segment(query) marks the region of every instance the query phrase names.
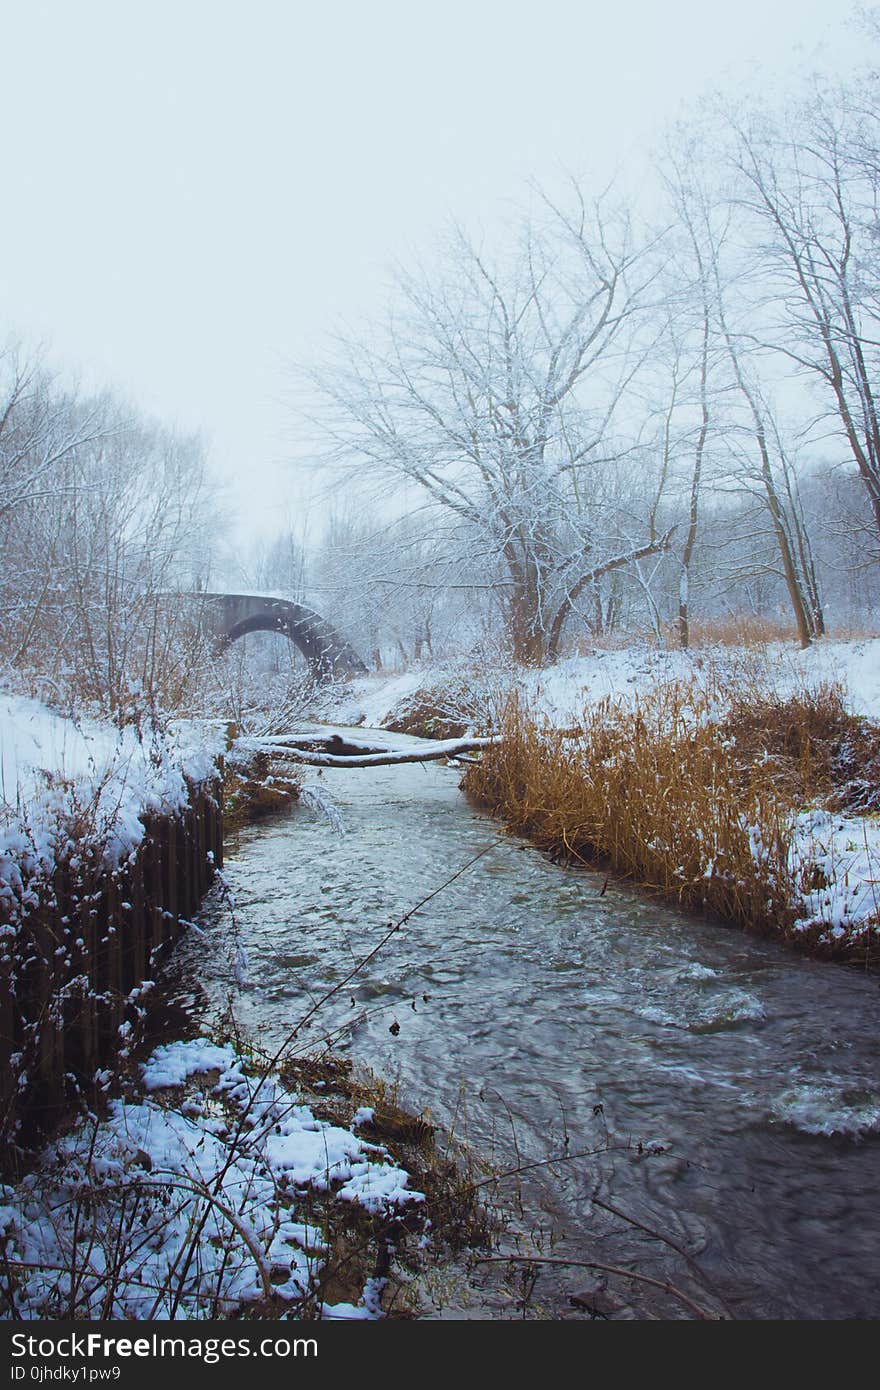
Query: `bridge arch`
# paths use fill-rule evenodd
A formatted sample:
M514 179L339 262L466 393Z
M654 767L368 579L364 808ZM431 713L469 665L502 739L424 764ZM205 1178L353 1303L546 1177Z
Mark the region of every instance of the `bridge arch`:
M203 593L198 596L202 604L203 622L212 629L219 644L224 649L249 632L264 631L280 633L288 638L303 654L315 679L320 681L366 674L367 668L357 652L329 622L313 610L292 601L271 596L219 593Z

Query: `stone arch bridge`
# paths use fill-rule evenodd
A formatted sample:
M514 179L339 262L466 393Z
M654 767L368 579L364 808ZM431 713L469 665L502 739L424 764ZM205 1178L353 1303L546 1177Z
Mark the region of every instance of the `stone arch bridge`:
M366 674L367 668L357 652L331 624L315 611L297 603L278 597L255 595L203 592L192 596L199 604L200 619L204 629L210 631L223 649L249 632L266 631L279 633L287 637L302 653L315 679L322 681Z

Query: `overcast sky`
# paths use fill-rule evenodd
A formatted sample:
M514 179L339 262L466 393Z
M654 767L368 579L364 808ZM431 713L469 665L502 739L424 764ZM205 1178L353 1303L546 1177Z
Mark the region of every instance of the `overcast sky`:
M286 361L309 358L343 317L353 322L378 313L385 299L388 265L423 253L451 217L492 237L531 178L551 182L563 168L602 178L646 147L685 105L714 87L731 87L761 67L771 88L802 62L835 67L858 41L844 32L849 0L741 0L726 6L699 0L448 0L430 5L417 0L308 0L149 0L1 0L3 57L0 105L4 207L0 225L0 332L41 340L90 383L118 385L151 414L206 435L218 473L228 477L242 537L273 532L295 492L285 462L297 450L297 424L284 402Z

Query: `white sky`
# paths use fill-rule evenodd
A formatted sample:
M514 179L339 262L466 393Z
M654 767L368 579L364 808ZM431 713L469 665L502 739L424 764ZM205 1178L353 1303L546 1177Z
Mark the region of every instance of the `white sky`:
M44 341L90 384L118 384L143 408L180 427L205 432L218 472L228 477L242 536L274 532L296 490L287 459L296 452L297 424L284 400L287 361L310 358L343 316L352 322L381 310L389 262L423 253L450 217L488 233L502 223L530 177L551 182L561 168L602 176L644 149L681 107L714 86L728 86L762 66L772 87L804 59L836 67L858 41L844 31L850 0L617 0L447 0L430 6L418 0L238 0L51 0L0 0L3 213L0 219L0 330Z

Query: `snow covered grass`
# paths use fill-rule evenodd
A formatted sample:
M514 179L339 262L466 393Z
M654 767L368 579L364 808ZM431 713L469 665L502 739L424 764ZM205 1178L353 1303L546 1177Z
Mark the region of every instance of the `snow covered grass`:
M497 722L503 708L506 693L521 686L524 672L509 664L479 666L467 660L452 664L415 666L404 673L361 677L346 685L321 693L314 707L315 714L346 726L384 727L396 732L434 738L459 736L467 732L483 732Z
M363 1107L348 1126L318 1119L310 1106L296 1099L273 1073L254 1074L230 1046L198 1040L159 1046L141 1067L140 1085L130 1098L112 1100L105 1118L89 1117L44 1150L37 1167L16 1185L0 1188L0 1298L6 1318L217 1318L249 1309L259 1317L380 1317L390 1245L411 1225L422 1230L424 1198L382 1145L369 1142L354 1131L367 1120ZM329 1289L349 1291L349 1297L327 1298Z
M782 694L767 684L732 685L712 668L693 678L655 683L636 695L592 703L566 728L553 723L536 699L511 698L503 724L504 742L485 751L480 765L469 769L463 784L478 800L545 849L587 862L597 861L666 893L688 908L709 911L749 929L772 932L828 955L863 958L880 943L877 888L880 878L880 839L876 822L807 808L815 794L843 794L861 782L852 766L852 749L861 737L873 756L880 747L880 738L844 709L839 690L828 686ZM838 763L853 774L846 786L835 786L830 773L836 765L829 743L838 748Z
M415 666L406 672L363 677L320 694L313 706L314 714L348 726L386 727L406 713L417 692L429 692L444 713L480 733L497 721L508 695L517 691L555 724L573 723L586 707L606 698L629 700L666 681L693 679L703 684L718 678L732 689L772 689L781 695L822 684L838 684L845 690L852 711L880 721L880 638L849 641L824 640L805 651L783 642L738 646L722 644L688 651L653 646L595 647L582 654L568 657L540 671L501 663L476 665L472 662Z
M880 934L880 821L875 817L850 816L815 807L795 815L790 827L789 850L789 868L799 894L798 911L792 930L821 943L848 945L864 942L865 947Z

